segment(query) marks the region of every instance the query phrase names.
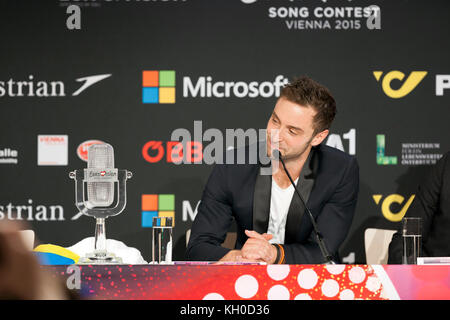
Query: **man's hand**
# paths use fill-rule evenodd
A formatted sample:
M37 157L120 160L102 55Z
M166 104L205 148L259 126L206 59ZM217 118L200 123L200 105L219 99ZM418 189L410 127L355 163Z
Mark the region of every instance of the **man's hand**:
M267 241L273 238L273 235L267 234L260 234L255 231L245 230L245 233L249 238L245 243L241 250L241 254L244 259L263 261L269 264L275 263L277 252L276 248Z
M27 249L20 236L19 231L22 226L14 222L0 222L0 299L19 299L32 300L36 299L40 300L67 299L68 297L64 282L60 279L55 279L45 270L40 267L37 257Z
M224 256L219 260L219 264L221 262L262 262L262 260L248 259L244 258L242 255L242 251L240 250L231 250Z

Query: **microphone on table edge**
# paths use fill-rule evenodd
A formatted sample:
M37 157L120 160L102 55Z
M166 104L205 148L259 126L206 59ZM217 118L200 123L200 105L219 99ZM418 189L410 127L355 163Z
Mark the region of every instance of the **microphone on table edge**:
M317 224L311 212L302 196L289 173L281 156L281 152L275 148L272 152L272 157L277 160L280 160L287 175L296 193L300 198L304 205L312 224L314 231L316 235L317 241L323 257L327 264L336 264L332 259L332 257L329 253L326 247L322 234L318 228Z

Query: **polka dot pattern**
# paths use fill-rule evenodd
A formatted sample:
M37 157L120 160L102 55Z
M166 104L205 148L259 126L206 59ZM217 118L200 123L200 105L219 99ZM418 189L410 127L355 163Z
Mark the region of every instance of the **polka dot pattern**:
M297 278L299 286L304 289L311 289L315 287L318 281L318 277L316 272L314 270L310 269L305 269L301 271L300 271Z
M272 278L273 280L277 280L277 281L285 279L289 274L290 270L289 265L268 265L267 268L267 273L271 279Z
M354 292L353 291L349 289L342 290L339 296L339 299L342 300L354 300L355 296Z
M300 300L322 300L339 299L343 300L364 299L388 299L381 281L377 276L371 266L361 265L229 265L141 265L134 266L128 265L113 265L111 266L80 266L82 287L80 294L84 297L96 299L108 299L203 300L238 300L242 299L273 300L293 299ZM67 276L64 266L46 266L63 276Z
M312 300L311 296L309 294L305 293L300 293L302 294L298 294L294 299L295 300Z
M350 281L356 284L362 283L364 280L366 276L366 273L364 269L360 267L354 267L350 269L349 273L349 277Z
M224 300L224 297L217 293L210 293L206 295L203 299L204 300Z
M327 279L322 283L321 290L323 295L330 298L336 296L339 292L339 285L336 280L331 279Z
M243 275L238 278L235 283L235 290L238 296L242 298L247 299L252 297L257 293L258 289L258 282L253 276L249 275Z
M267 299L270 300L288 300L290 299L290 295L289 291L285 286L281 285L276 285L269 289Z

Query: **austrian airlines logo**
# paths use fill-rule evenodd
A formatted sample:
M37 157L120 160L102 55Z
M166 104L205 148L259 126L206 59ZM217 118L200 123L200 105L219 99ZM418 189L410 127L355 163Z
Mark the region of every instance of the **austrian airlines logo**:
M100 81L101 81L111 76L111 74L102 74L104 75L99 75L89 76L81 78L76 79L77 82L84 82L82 86L76 91L72 94L72 96L76 96L78 95L89 87Z
M18 97L36 97L40 98L55 97L66 97L66 82L59 80L45 80L37 78L34 75L30 74L27 79L20 79L20 80L12 78L6 79L0 79L0 98L5 97L13 98ZM81 83L81 85L77 90L72 93L72 96L77 96L93 85L111 76L113 74L102 74L100 75L92 75L75 79L75 81Z

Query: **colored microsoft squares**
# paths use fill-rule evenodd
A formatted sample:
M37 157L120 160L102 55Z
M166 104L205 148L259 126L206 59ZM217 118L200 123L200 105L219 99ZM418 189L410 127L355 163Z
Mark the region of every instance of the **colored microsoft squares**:
M174 222L175 216L175 196L172 194L144 194L141 201L142 209L142 227L153 227L153 217L171 217Z
M143 103L162 104L171 104L175 103L175 97L176 93L175 88L175 71L171 70L166 70L156 71L143 71L143 77L142 81L143 89Z
M166 88L160 87L159 90L159 103L164 104L174 104L175 102L175 88Z
M159 72L157 71L143 71L143 82L142 86L145 87L158 87L159 85Z
M142 202L141 200L142 207L142 211L157 211L158 209L158 196L157 194L145 195L146 194L142 195Z
M159 86L162 87L175 87L175 71L159 71Z
M175 198L173 194L160 194L158 197L158 209L161 211L174 211L175 209Z
M158 217L158 212L156 211L142 211L142 219L141 223L142 227L147 228L151 228L153 225L153 217Z
M143 90L143 103L151 103L155 104L159 103L159 88L155 87L144 87Z

